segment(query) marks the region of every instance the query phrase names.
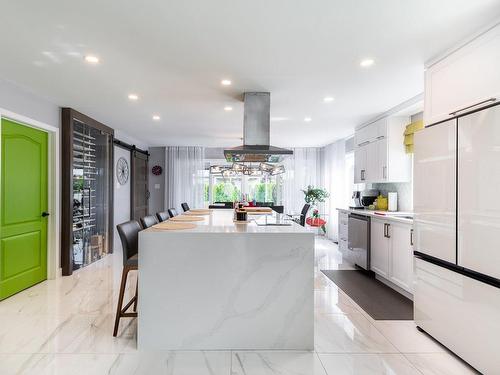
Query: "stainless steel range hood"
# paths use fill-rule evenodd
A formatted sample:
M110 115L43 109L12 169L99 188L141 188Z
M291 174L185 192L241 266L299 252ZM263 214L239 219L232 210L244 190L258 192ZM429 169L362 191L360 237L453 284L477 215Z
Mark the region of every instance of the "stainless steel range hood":
M227 161L232 162L261 162L274 163L281 162L284 156L294 154L291 150L270 146L270 93L266 92L248 92L244 94L244 131L243 144L244 145L224 150L224 154Z

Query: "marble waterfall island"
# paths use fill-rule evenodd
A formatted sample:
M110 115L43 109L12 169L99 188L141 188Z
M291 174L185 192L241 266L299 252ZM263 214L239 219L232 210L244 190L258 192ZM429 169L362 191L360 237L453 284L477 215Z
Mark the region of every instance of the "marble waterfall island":
M314 258L314 234L294 223L290 226L259 226L253 221L247 224L234 224L232 210L215 210L190 230L162 230L151 228L139 233L139 273L138 350L225 350L230 349L253 350L279 349L296 350L314 350L313 286Z

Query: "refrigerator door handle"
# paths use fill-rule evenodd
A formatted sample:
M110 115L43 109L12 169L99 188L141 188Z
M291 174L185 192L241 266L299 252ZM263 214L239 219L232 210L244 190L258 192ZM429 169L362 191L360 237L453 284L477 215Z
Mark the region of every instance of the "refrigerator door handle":
M460 112L470 109L479 105L484 104L491 102L495 102L496 100L496 98L491 98L484 100L475 104L462 108L448 114L451 116L454 116Z

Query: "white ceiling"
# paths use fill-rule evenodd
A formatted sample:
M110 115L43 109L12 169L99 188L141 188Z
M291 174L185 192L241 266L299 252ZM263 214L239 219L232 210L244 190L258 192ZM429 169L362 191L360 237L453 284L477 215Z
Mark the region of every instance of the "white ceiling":
M356 126L423 91L423 67L425 61L441 53L500 17L500 0L250 0L190 0L54 1L3 0L0 11L0 77L24 86L62 106L70 106L112 127L153 145L235 146L241 143L243 110L240 94L245 91L271 91L272 117L287 117L286 121L272 122L271 143L277 146L319 146L351 134ZM85 54L97 54L102 62L92 67L83 60ZM361 69L358 62L365 57L375 58L376 64L368 69ZM139 101L131 102L126 98L131 91L141 96ZM219 82L224 78L232 79L233 86L223 88ZM334 103L323 103L324 96L335 96ZM157 112L162 120L155 123L150 117ZM227 104L234 108L232 112L222 110ZM307 115L313 119L308 123L302 121Z

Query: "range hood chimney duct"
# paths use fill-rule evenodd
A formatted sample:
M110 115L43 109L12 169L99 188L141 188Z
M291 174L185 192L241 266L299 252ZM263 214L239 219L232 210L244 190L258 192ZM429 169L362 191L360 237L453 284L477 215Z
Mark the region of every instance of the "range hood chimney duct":
M246 92L244 95L244 131L243 146L223 150L227 161L232 162L261 162L276 163L281 161L283 156L293 154L293 151L281 148L270 146L270 92Z

